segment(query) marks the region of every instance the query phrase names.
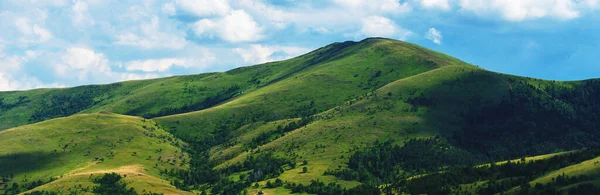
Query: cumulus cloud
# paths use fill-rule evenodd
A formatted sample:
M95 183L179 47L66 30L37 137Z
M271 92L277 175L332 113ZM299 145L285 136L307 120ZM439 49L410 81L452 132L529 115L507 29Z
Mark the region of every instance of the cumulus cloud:
M231 8L227 0L175 0L175 4L177 8L191 14L201 17L217 16L221 16L229 14Z
M67 49L65 53L61 56L62 63L55 66L55 70L58 75L62 76L66 76L77 75L77 78L81 81L86 81L91 77L100 75L104 75L111 72L111 69L108 61L103 54L97 53L93 50L81 47L73 47Z
M89 25L93 25L94 21L88 11L88 6L87 2L80 0L81 1L76 1L72 7L73 14L72 19L74 26Z
M263 33L264 29L257 24L252 17L243 10L234 10L225 17L216 19L203 19L194 23L193 26L194 33L198 36L212 38L216 36L228 42L243 42L258 41L264 37Z
M600 0L583 0L579 3L583 6L589 8L593 8L591 9L597 8L600 4Z
M136 60L125 63L126 70L131 71L156 72L164 72L168 71L171 67L177 66L185 68L202 68L206 67L211 63L215 61L216 59L215 55L207 49L194 49L195 56L192 58L170 58L154 59Z
M449 0L421 0L421 6L425 8L432 9L450 10L450 5L448 1Z
M0 58L4 57L5 55L3 52L5 46L4 42L2 38L0 38Z
M404 40L413 33L412 32L401 27L391 20L387 18L379 16L370 16L362 19L362 26L361 31L363 35L374 37L391 37L400 39Z
M0 91L5 91L24 90L38 88L60 88L65 86L57 83L47 84L42 83L38 78L29 76L26 75L20 78L15 78L10 74L2 72L0 72Z
M512 0L460 0L459 4L462 10L474 12L476 15L484 16L492 14L499 14L505 19L511 21L520 21L544 18L545 17L550 17L563 20L573 19L579 17L580 13L575 2L571 0L548 0L544 1L536 0L520 0L516 1Z
M29 89L37 88L54 87L63 87L63 85L58 84L54 83L50 84L45 84L40 81L37 77L30 76L23 72L23 64L29 60L28 57L22 57L12 55L14 56L0 56L0 91L24 90Z
M52 66L59 77L65 80L76 79L81 83L100 83L113 82L127 80L131 80L155 78L161 76L160 74L147 73L137 74L139 73L125 72L116 72L111 68L115 65L109 61L103 53L100 53L88 48L82 47L69 47L66 51L61 53L59 63ZM128 65L138 66L145 65L142 61L137 62L128 63Z
M436 29L434 28L430 28L426 34L426 38L439 45L440 43L441 45L442 37L442 33Z
M153 72L157 71L162 72L167 71L170 67L180 65L184 63L184 60L173 58L167 58L163 59L158 59L142 60L132 61L128 63L127 62L126 69L130 71L134 70L138 70L146 72Z
M358 10L376 13L388 12L389 13L403 13L411 11L411 8L408 2L401 3L397 0L332 0L337 4L346 8L354 10Z
M276 46L268 46L257 44L252 44L247 47L243 48L234 48L233 52L241 56L244 61L249 64L258 64L263 63L280 60L283 60L298 56L305 53L309 51L310 49L298 47L282 46L274 45Z
M161 9L163 13L164 13L171 16L172 14L173 16L176 12L176 9L173 3L167 3L163 5Z
M15 80L10 73L14 73L19 71L21 67L22 61L22 59L18 57L12 56L13 57L0 58L0 91L6 91L13 90L21 88L21 83Z
M150 23L145 23L140 25L138 29L139 33L129 32L124 32L118 35L117 36L117 40L115 43L119 45L135 46L147 49L161 48L172 49L181 49L185 47L188 43L182 35L177 33L175 34L171 34L164 32L160 31L160 27L159 18L156 16L152 16Z
M51 39L52 35L50 31L44 28L38 24L32 24L30 20L27 18L17 18L14 23L16 28L22 35L21 40L20 38L21 43L28 45L29 44L36 44L45 42Z

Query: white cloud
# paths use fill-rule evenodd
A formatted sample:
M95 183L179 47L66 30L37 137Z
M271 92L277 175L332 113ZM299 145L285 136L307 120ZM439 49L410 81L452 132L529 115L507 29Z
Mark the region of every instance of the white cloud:
M20 83L14 81L12 77L9 76L11 75L6 75L2 72L0 72L0 91L9 91L18 89L20 87Z
M264 36L263 33L264 29L257 24L250 15L249 15L243 10L234 10L225 17L217 19L203 19L193 24L193 29L197 36L204 37L213 38L215 35L224 40L230 42L248 42L261 40Z
M201 49L195 52L196 57L192 58L170 58L156 59L136 60L125 63L126 70L131 71L156 72L165 72L174 66L178 66L186 68L202 68L206 67L211 63L215 61L216 59L215 55L211 52L205 49Z
M168 15L174 15L176 13L176 9L173 3L167 3L162 6L162 12Z
M442 37L442 33L434 28L430 28L426 34L426 38L439 45L440 43L441 45Z
M34 44L46 42L52 38L52 35L49 30L46 29L37 24L32 24L30 20L27 18L17 18L14 23L17 29L22 35L20 42L26 45L30 44Z
M23 58L18 56L6 56L8 57L0 58L0 72L14 72L12 73L20 72L21 68L22 68L22 64L26 59Z
M403 28L399 26L391 20L387 18L379 16L370 16L362 19L362 24L361 33L367 36L374 37L383 37L396 38L404 40L413 33L412 32Z
M52 87L59 87L63 86L55 83L47 85L42 83L37 78L28 75L23 72L23 63L27 62L28 58L24 57L16 56L8 56L4 57L0 57L0 91L24 90L29 89L35 88Z
M380 13L384 12L393 13L401 13L410 12L412 8L410 6L407 1L401 4L398 0L333 0L334 2L343 7L356 11L364 11L372 13Z
M598 7L599 4L600 6L600 0L583 0L580 2L580 6L581 6L594 9Z
M21 83L15 80L12 76L12 74L19 72L22 65L22 59L18 57L14 56L10 56L12 57L0 58L0 91L4 91L15 90L21 88Z
M244 62L251 64L258 64L263 63L280 60L283 60L298 56L305 53L309 51L310 49L298 47L282 46L266 46L258 44L253 44L245 48L234 48L233 52L241 56ZM284 55L273 55L277 53L281 53Z
M147 49L161 48L174 49L181 49L185 47L188 43L185 39L181 33L170 34L165 32L160 32L160 25L159 20L157 16L153 16L150 21L150 23L144 23L139 26L139 34L131 32L125 32L118 35L115 43L119 45L135 46Z
M460 0L459 4L462 10L466 11L470 11L480 16L487 16L495 14L501 15L504 19L515 22L527 20L538 19L548 17L564 20L573 19L579 17L580 13L577 8L577 4L570 0L547 0L543 1L539 0L490 0L492 1L484 0Z
M421 0L421 6L425 8L432 9L450 10L450 5L448 1L449 0Z
M61 7L66 6L69 2L69 0L9 0L11 3L16 4L21 6L34 7Z
M166 71L173 66L181 65L185 63L185 61L181 59L171 58L167 58L165 59L159 59L141 60L128 62L126 65L126 69L129 71L137 70L147 72L156 72L154 71L162 72Z
M0 58L3 58L5 54L3 53L5 45L4 46L4 42L2 38L0 38Z
M160 74L148 73L116 72L112 70L112 66L110 62L103 53L96 52L88 48L82 47L70 47L64 52L60 53L59 63L52 65L58 78L65 81L76 79L78 84L76 85L95 83L101 83L116 82L126 80L133 80L155 78L161 76Z
M90 79L98 79L106 74L111 72L111 70L108 59L101 53L97 53L93 50L81 47L74 47L66 49L66 52L62 54L61 59L61 63L54 66L56 73L60 76L71 76L76 75L80 81L86 81Z
M93 25L95 23L88 11L88 3L82 0L78 0L73 4L72 9L73 13L72 20L74 26L89 25Z
M231 9L227 0L175 0L175 4L177 8L200 17L216 16L220 16L227 15Z

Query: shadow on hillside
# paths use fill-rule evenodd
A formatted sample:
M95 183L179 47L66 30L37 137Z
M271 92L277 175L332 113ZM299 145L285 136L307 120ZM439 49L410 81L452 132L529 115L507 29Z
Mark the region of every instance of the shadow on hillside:
M0 156L0 176L4 176L17 175L21 173L25 173L40 170L46 169L50 166L56 166L60 164L56 161L60 158L61 154L56 153L38 152L30 152L28 153L22 153L12 154Z
M465 75L440 82L440 85L423 90L410 96L408 102L414 106L427 108L428 112L422 115L426 123L437 123L446 130L450 130L449 126L456 127L446 133L451 143L458 147L479 155L484 155L492 160L509 159L525 156L532 156L589 147L599 144L600 133L596 131L600 126L598 122L600 118L600 105L596 103L600 92L600 81L586 81L574 87L563 87L550 81L541 81L520 77L499 75L495 73L484 71L471 72L469 69ZM539 87L530 83L540 82Z

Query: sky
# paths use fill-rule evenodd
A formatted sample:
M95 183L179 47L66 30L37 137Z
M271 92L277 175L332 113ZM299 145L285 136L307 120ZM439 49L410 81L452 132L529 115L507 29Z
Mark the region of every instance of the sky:
M359 41L368 37L385 37L414 43L450 55L492 71L551 80L579 80L600 77L600 65L597 61L600 52L600 0L303 0L47 0L0 0L0 91L23 90L36 88L65 87L209 72L225 71L233 68L292 58L334 42Z

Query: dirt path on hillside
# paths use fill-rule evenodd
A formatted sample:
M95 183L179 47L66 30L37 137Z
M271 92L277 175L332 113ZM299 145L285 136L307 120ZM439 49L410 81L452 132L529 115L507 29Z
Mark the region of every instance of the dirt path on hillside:
M68 175L71 176L86 175L97 174L116 173L124 175L129 174L142 175L146 175L144 171L143 170L143 166L141 165L130 165L126 166L123 166L116 169L105 170L91 171L86 172L72 173ZM92 164L91 164L81 168L78 170L82 170L88 167L94 165Z

